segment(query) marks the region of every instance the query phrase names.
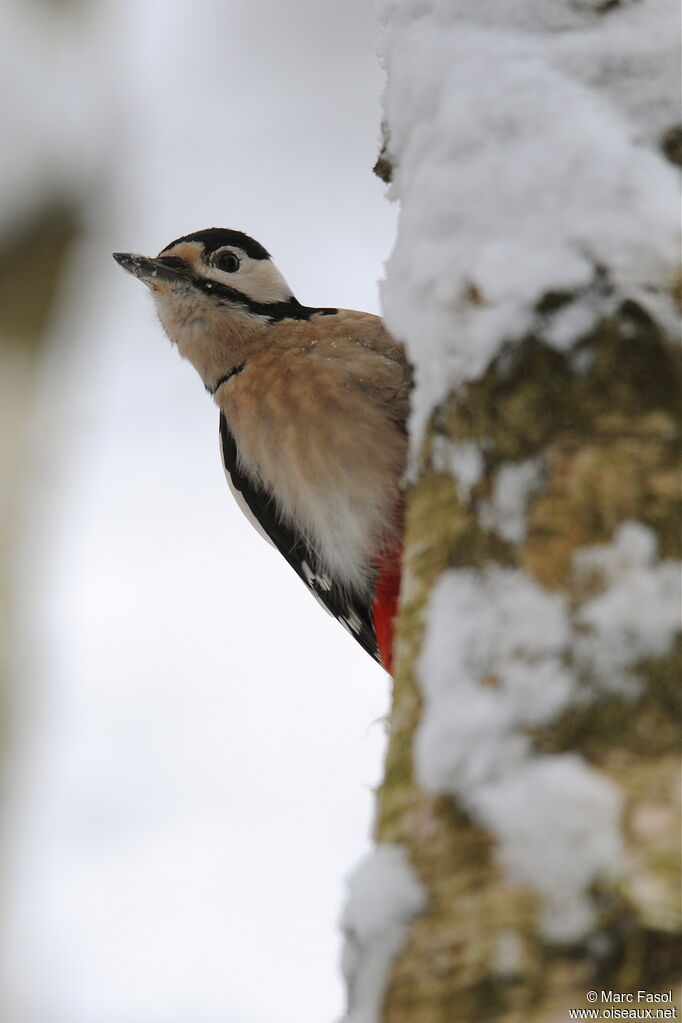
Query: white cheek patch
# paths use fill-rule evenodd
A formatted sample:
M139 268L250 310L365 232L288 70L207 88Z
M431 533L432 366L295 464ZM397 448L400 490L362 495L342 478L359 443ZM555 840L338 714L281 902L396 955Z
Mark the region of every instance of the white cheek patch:
M201 272L203 276L239 291L253 301L265 304L285 301L292 297L292 292L284 278L270 260L256 260L242 253L238 253L241 263L239 270L234 273L229 273L212 266L204 267Z

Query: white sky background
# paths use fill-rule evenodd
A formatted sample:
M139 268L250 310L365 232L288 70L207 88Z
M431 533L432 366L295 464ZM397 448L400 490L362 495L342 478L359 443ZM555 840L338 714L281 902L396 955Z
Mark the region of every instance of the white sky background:
M257 536L232 503L219 462L216 410L190 365L182 363L163 336L146 290L113 264L112 250L155 251L179 234L209 226L240 227L264 243L302 302L379 310L376 282L392 243L395 214L370 170L377 150L382 76L375 53L378 27L366 0L259 2L99 0L88 32L67 37L57 52L29 25L9 46L31 89L12 100L35 130L22 131L1 187L17 209L40 195L40 167L67 183L86 172L93 182L88 237L72 262L34 411L36 485L26 517L18 719L7 825L8 886L2 1020L8 1023L324 1023L341 1014L343 998L337 967L343 879L366 847L383 744L387 677L307 593L286 563Z

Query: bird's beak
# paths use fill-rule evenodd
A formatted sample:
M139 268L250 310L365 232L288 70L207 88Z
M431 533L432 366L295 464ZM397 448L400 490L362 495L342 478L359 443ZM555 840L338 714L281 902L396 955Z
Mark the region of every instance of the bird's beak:
M188 268L181 269L178 265L173 265L170 261L165 262L163 258L151 258L131 253L118 253L113 253L113 257L122 268L152 288L160 284L172 282L186 276Z

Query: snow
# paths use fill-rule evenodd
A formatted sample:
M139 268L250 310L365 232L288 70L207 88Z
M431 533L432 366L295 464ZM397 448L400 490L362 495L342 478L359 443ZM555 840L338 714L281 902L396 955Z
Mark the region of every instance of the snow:
M587 889L606 869L614 870L620 845L618 826L619 793L597 771L572 756L538 756L533 752L527 728L548 723L568 706L576 691L574 675L564 663L571 638L567 603L562 595L545 591L520 570L492 567L482 572L455 570L442 574L431 595L426 636L417 670L426 702L414 745L417 779L428 792L453 794L496 838L500 861L512 877L535 887L543 897L542 929L547 940L574 941L583 935L593 920Z
M529 498L540 489L543 481L543 458L532 458L516 463L508 463L499 467L494 473L492 497L490 501L481 503L479 511L479 522L485 528L494 531L503 539L511 543L521 543L525 539L527 528L526 512Z
M598 314L615 312L617 305L615 298L590 292L575 298L571 303L555 311L547 317L543 329L543 337L549 346L561 352L570 352L574 345L589 333ZM574 369L579 369L578 357L586 353L574 353L572 364Z
M484 460L479 448L473 443L454 443L448 438L437 434L433 439L432 462L433 467L436 471L447 473L454 477L457 482L460 499L465 502L469 499L471 490L482 477L484 468Z
M543 487L543 458L537 457L514 463L510 462L497 467L493 476L492 492L490 500L481 500L478 505L478 519L483 528L496 532L501 538L511 543L520 543L526 538L526 512L529 499ZM469 501L473 487L483 478L485 466L484 455L479 446L471 442L456 443L446 436L437 433L432 439L431 464L436 471L448 474L456 480L460 500L465 503Z
M440 0L389 0L384 6L383 58L387 73L384 112L395 175L389 195L400 202L399 231L382 286L383 311L390 330L406 341L416 372L412 444L416 452L431 411L452 388L481 376L506 342L517 341L539 324L535 306L548 291L575 292L580 309L572 321L565 309L549 333L549 342L564 349L605 314L626 294L666 324L675 323L673 308L660 285L673 282L678 253L677 174L656 148L663 130L677 122L677 10L671 0L650 0L601 14L588 4L444 2ZM608 267L609 290L599 287L598 268Z
M638 662L648 658L660 658L669 651L680 624L680 608L682 604L682 580L679 563L668 560L657 562L657 539L652 530L638 522L628 521L620 525L610 544L586 548L577 553L575 563L577 578L583 585L600 584L601 592L583 602L577 613L574 655L583 673L599 688L631 693L639 691L641 683L636 670Z
M342 1023L379 1023L382 1004L393 960L404 944L410 922L427 907L426 892L410 866L405 848L397 845L379 844L356 868L348 881L348 896L342 918L342 927L345 937L342 965L348 988L349 1009Z
M544 938L555 943L570 942L583 937L594 923L594 908L588 895L589 888L596 879L608 878L616 873L622 854L620 827L622 799L620 789L576 755L567 754L529 759L515 771L476 792L475 805L479 818L498 839L499 858L510 877L535 889L542 898L541 926Z
M571 707L610 693L634 694L642 684L635 671L640 660L667 655L678 632L681 597L680 564L658 560L655 533L639 522L622 523L610 544L580 549L575 556L575 589L586 597L574 610L565 595L545 589L521 570L491 566L482 570L454 569L441 574L431 594L427 615L427 630L417 669L425 703L414 746L417 779L426 792L453 794L496 837L500 861L512 877L534 886L543 898L542 929L548 941L574 941L584 936L595 919L588 893L592 882L619 869L621 841L619 832L620 794L612 783L576 755L538 755L527 730L550 723Z
M503 777L527 758L529 744L521 727L545 724L566 707L572 692L572 675L562 664L570 633L566 602L562 595L546 591L520 570L492 567L482 572L467 569L447 571L440 576L430 596L427 631L417 670L426 702L415 742L416 773L419 783L432 794L447 791L467 797L476 786Z
M500 978L511 979L522 973L524 960L524 950L522 940L518 934L510 930L498 930L493 940L494 955L493 964L494 973Z

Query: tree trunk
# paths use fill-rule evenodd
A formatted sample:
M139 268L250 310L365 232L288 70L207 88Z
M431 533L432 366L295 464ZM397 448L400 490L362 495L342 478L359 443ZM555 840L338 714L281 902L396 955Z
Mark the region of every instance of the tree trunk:
M402 203L401 222L383 293L388 329L405 340L416 371L413 448L389 745L376 825L378 847L398 847L423 897L406 908L375 1014L363 1015L361 962L349 972L350 1019L392 1023L558 1023L573 1018L679 1018L680 936L679 710L680 363L675 334L676 188L670 164L678 159L670 85L671 7L665 3L549 5L545 13L526 3L489 12L468 3L410 5L397 0L387 5L385 144L377 169ZM353 937L359 894L352 887L346 927ZM365 927L366 951L381 929Z
M570 705L552 721L528 730L536 758L576 753L622 792L623 870L614 878L594 878L594 918L578 940L553 944L542 935L540 899L529 881L515 882L498 862L495 837L468 806L466 790L457 798L425 792L415 778L412 749L423 710L416 665L423 642L429 597L435 582L452 566L471 566L478 574L490 565L519 568L549 591L564 594L578 626L581 610L605 585L598 572L587 578L574 571L575 555L593 545L609 544L623 522L635 520L658 539L658 555L643 570L679 555L678 358L670 343L635 305L626 305L581 343L592 355L589 372L576 376L564 357L547 350L538 339L527 339L505 366L495 364L483 379L451 398L434 419L416 482L409 490L403 602L386 774L379 798L377 840L403 844L429 896L429 909L415 921L406 945L394 965L383 1018L392 1023L452 1023L477 1020L564 1021L570 1008L584 1008L588 990L663 993L679 982L679 644L637 663L638 689L606 693ZM540 455L546 467L543 490L528 502L526 539L515 544L482 527L478 512L493 490L497 467ZM486 470L464 501L451 475L434 465L434 450L443 436L453 443L485 446ZM537 843L553 844L540 818L533 825ZM479 683L495 690L501 681L491 675ZM579 857L580 847L566 850Z

